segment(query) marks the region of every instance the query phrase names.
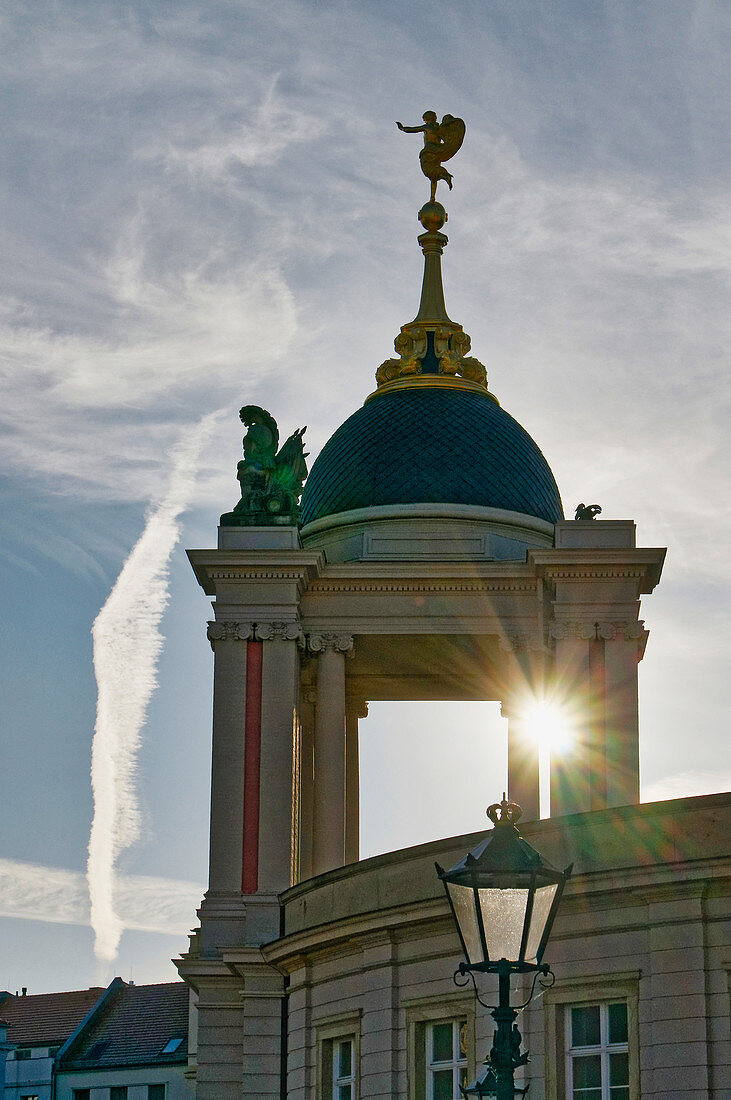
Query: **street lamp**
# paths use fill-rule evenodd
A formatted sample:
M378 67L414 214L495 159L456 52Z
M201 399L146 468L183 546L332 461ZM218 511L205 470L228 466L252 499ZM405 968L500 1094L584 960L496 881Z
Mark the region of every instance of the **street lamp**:
M444 885L466 959L459 967L459 973L496 973L498 977L499 1004L491 1010L496 1026L492 1048L485 1069L473 1084L462 1090L465 1096L494 1096L499 1100L513 1100L517 1091L514 1084L514 1069L528 1061L528 1053L520 1053L521 1037L515 1022L517 1011L510 1006L510 976L514 973L550 974L550 968L542 960L565 883L571 873L572 865L561 872L546 861L519 834L515 824L522 814L521 808L503 797L502 802L489 807L486 813L495 826L477 846L447 872L436 864L437 872Z

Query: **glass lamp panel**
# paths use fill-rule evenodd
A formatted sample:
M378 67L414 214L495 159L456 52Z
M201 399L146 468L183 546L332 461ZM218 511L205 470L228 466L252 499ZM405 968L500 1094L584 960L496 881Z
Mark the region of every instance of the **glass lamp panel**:
M542 937L558 887L556 883L547 886L536 888L535 893L529 931L526 944L525 955L525 960L529 962L535 962Z
M484 961L474 902L474 892L472 888L451 883L446 883L460 930L467 952L468 962L472 964Z
M494 962L503 958L512 961L518 961L519 957L529 889L509 888L488 888L478 890L487 947L490 960Z

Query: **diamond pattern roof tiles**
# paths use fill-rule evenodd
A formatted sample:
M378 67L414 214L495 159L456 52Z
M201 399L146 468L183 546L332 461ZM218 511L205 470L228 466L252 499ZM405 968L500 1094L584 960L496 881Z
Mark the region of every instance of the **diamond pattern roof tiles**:
M406 389L378 396L356 411L331 437L313 465L302 496L302 523L353 509L394 504L427 503L467 504L505 509L541 518L553 524L564 517L560 496L549 465L533 439L505 410L483 395L446 386L432 389Z

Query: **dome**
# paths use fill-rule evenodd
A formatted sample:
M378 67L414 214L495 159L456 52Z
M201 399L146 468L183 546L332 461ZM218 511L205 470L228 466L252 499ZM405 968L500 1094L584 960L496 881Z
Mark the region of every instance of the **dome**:
M342 424L326 444L313 465L302 495L301 512L303 524L350 510L380 506L433 503L482 506L520 513L554 523L564 518L558 487L543 454L528 433L488 395L447 384L424 388L404 388L376 394Z

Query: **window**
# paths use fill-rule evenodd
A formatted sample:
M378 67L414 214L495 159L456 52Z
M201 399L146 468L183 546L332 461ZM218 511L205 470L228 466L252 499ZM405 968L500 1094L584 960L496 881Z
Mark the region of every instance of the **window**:
M179 1035L171 1038L165 1045L160 1052L162 1054L170 1054L176 1052L182 1044L185 1037L184 1035Z
M426 1100L460 1100L461 1094L460 1085L467 1085L467 1020L461 1019L427 1024L425 1031Z
M21 1100L39 1100L38 1094L21 1094Z
M460 1086L468 1084L475 1077L474 1036L475 997L449 993L437 998L421 998L405 1002L407 1033L408 1067L408 1100L461 1100Z
M358 1100L359 1094L358 1086L360 1023L360 1015L351 1013L334 1016L316 1021L317 1065L318 1076L316 1096L318 1100Z
M15 1052L15 1056L16 1060L26 1060L31 1059L32 1055L32 1050L29 1048L17 1048Z
M355 1080L354 1039L350 1038L333 1040L331 1045L332 1053L332 1100L355 1100Z
M165 1084L157 1083L148 1085L147 1090L147 1100L165 1100Z
M73 1094L74 1100L90 1100L90 1089L86 1088L80 1089L74 1089Z
M566 1032L568 1041L567 1058L567 1075L568 1095L574 1100L629 1100L628 1014L626 1001L619 1001L614 1003L574 1006L567 1006Z
M546 1100L640 1100L638 1001L640 972L634 971L621 974L567 978L544 994L546 1051L555 1051L555 1057L546 1059Z
M127 1096L128 1090L127 1086L112 1086L110 1089L110 1100L127 1100Z

